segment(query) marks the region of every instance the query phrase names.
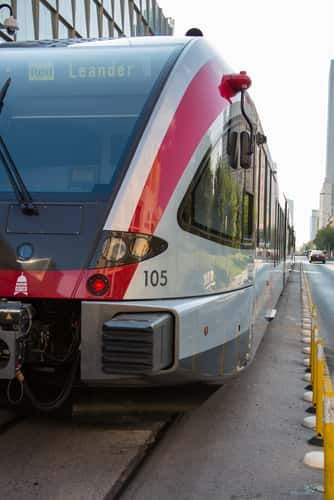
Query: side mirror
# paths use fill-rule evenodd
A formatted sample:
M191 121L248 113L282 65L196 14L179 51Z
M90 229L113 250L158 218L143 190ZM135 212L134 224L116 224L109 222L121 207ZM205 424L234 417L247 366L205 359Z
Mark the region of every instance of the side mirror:
M240 166L245 169L249 169L251 167L251 163L253 151L253 146L250 134L246 131L242 131L240 135Z
M237 149L238 133L236 132L230 132L228 133L227 146L227 154L229 158L229 162L231 167L235 170L238 166L238 147Z

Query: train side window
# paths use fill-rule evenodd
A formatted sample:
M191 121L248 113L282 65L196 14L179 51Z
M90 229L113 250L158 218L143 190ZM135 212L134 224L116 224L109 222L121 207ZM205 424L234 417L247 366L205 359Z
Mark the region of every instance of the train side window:
M264 232L264 243L266 248L271 248L271 192L272 188L271 183L272 176L270 166L268 161L265 156L265 172L263 188L264 192L264 207L263 214L264 218L263 222Z
M282 261L281 260L282 252L282 243L281 239L282 225L282 219L281 208L279 204L278 205L278 217L277 236L277 242L278 258L278 262Z
M295 248L295 243L294 232L293 227L289 225L288 228L288 253L291 257L293 255Z
M273 250L272 254L274 262L274 266L276 264L277 256L277 250L276 252L277 244L277 213L278 207L277 209L278 188L276 179L273 173L271 171L271 223L270 227L271 241L271 246Z
M283 237L282 230L282 225L283 213L278 201L276 199L275 206L275 217L274 240L274 246L275 264L277 264L281 261L282 257L282 241Z
M211 240L234 247L240 247L241 243L243 190L243 170L234 168L230 163L227 150L224 146L221 138L214 147L208 152L203 161L181 204L178 214L179 223L183 229L190 232Z
M288 215L288 206L287 201L285 201L285 205L283 223L283 259L286 260L287 254L287 245L288 243L287 239L287 235Z
M270 249L272 245L272 188L273 190L272 181L272 174L269 162L263 148L259 148L258 152L257 175L257 187L258 191L257 196L257 204L258 208L257 213L257 247ZM267 256L270 255L267 251Z
M267 165L267 210L266 208L267 216L267 225L266 223L267 232L266 236L267 242L267 247L270 248L272 247L272 192L272 174L271 169L269 163Z
M257 219L257 246L261 248L265 248L266 234L266 191L266 157L264 152L262 148L259 148L258 153L258 168L257 187L258 191L257 202L258 206Z
M238 166L239 149L238 148L238 134L236 131L232 131L232 129L230 129L227 134L225 134L223 141L224 141L223 146L224 148L225 144L225 140L226 142L226 151L229 158L229 162L231 167L233 168L237 168Z
M285 212L281 209L281 249L281 260L284 260L285 256Z
M263 243L265 248L267 245L267 221L268 223L267 217L268 213L267 212L268 192L267 188L268 176L268 172L267 159L265 155L264 171L263 186Z
M253 195L245 191L243 201L243 240L246 244L247 241L252 241L253 229Z
M284 257L284 251L285 241L284 228L285 224L284 219L284 214L282 209L278 202L276 202L277 209L276 212L277 216L276 223L276 236L275 240L276 240L277 262L280 262Z

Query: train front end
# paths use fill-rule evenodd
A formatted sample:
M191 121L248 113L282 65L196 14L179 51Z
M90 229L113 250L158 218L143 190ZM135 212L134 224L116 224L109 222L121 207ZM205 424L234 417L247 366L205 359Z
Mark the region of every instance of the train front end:
M30 385L45 378L64 386L53 407L63 401L79 372L81 380L89 384L124 383L167 383L195 378L220 375L223 344L234 346L236 332L239 339L239 352L233 362L232 371L245 364L250 343L249 317L252 305L250 292L249 252L217 244L214 238L205 239L185 231L180 220L184 197L202 160L221 137L224 123L229 121L230 100L222 97L218 87L223 73L229 71L202 40L149 37L101 42L1 44L0 76L0 378L9 381L7 392L9 399L15 399L22 388L36 407L49 409L50 405L37 404ZM222 336L220 317L230 318ZM233 263L233 271L224 272L224 262ZM194 355L203 368L194 371Z
M182 44L155 44L139 43L135 46L125 41L105 46L53 44L1 45L0 76L0 298L0 378L10 380L28 378L34 374L65 372L72 375L77 371L82 340L82 317L85 313L84 301L118 301L123 299L138 263L164 251L168 243L153 235L124 230L120 231L104 230L105 223L158 97ZM171 316L153 314L145 319L147 328L160 328L166 324L171 328ZM105 373L107 373L114 347L105 339ZM101 336L107 337L114 326L106 322Z

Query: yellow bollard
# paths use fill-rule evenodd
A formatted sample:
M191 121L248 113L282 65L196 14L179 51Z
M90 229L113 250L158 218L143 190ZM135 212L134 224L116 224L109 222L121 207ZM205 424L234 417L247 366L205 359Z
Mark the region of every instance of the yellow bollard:
M319 446L323 445L324 428L323 417L324 384L325 364L324 341L320 338L315 345L316 349L315 376L315 382L313 388L313 395L315 403L314 403L316 410L316 435L308 441L310 445L311 444Z
M311 381L313 392L312 404L315 408L316 404L316 366L317 368L316 361L316 346L319 339L319 329L318 325L315 325L311 332L311 344L310 363L311 377Z
M312 303L311 309L312 325L312 329L316 324L316 323L318 316L317 312L316 312L317 310L316 305L315 307Z
M325 394L324 401L324 475L325 491L324 500L334 500L334 392L329 392Z
M323 409L324 387L325 359L324 346L324 342L321 338L316 344L317 348L317 358L316 362L317 366L316 392L316 433L318 438L323 439Z
M325 363L324 378L324 393L330 393L334 392L332 383L328 367L327 362Z

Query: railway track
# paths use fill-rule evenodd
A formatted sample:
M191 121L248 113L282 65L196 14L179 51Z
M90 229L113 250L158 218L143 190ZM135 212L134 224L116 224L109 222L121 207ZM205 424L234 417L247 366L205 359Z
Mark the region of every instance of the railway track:
M164 421L158 422L154 431L152 428L152 434L150 438L138 451L136 455L112 487L103 500L119 500L122 498L122 494L126 492L127 488L141 468L156 446L167 433L170 428L182 417L182 413L178 414L172 415Z
M49 500L76 500L81 497L87 500L114 500L119 499L154 448L160 440L168 438L168 431L182 416L184 412L201 404L216 388L202 388L197 386L190 389L176 389L172 398L173 391L167 389L163 398L161 388L151 390L146 393L140 391L130 392L119 390L109 392L110 398L102 391L77 395L77 399L73 403L73 418L58 419L33 416L22 419L17 426L18 419L10 420L4 426L5 431L0 434L0 456L5 458L0 469L0 489L5 500Z

